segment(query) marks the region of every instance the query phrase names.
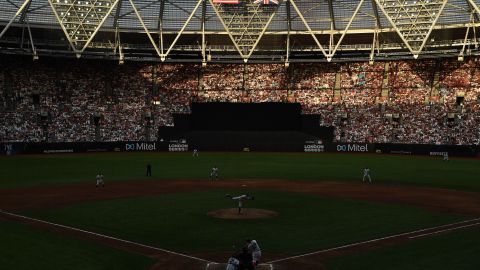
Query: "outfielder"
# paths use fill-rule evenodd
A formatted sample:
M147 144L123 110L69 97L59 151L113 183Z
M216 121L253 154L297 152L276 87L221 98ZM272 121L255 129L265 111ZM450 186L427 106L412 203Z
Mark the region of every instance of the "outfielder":
M193 155L191 156L195 157L198 157L198 150L196 149L193 150Z
M219 178L219 170L217 166L214 166L212 169L210 176L211 181L212 180L216 179L217 181Z
M101 185L103 188L104 186L104 176L99 172L96 177L96 187L99 187Z
M231 198L233 200L237 200L238 202L238 214L242 214L241 213L243 205L243 202L247 200L254 200L254 197L252 196L247 195L249 194L244 195L240 195L240 196L233 197L229 194L226 194L226 197Z
M445 152L443 155L443 160L445 161L449 161L449 156L448 152Z
M255 268L259 263L261 258L261 250L259 246L257 241L255 240L250 239L246 239L246 246L251 254L252 254L253 260L253 264Z
M366 178L368 178L369 183L372 183L372 180L369 174L370 170L367 166L365 169L364 167L363 174L364 172L362 182L365 182Z

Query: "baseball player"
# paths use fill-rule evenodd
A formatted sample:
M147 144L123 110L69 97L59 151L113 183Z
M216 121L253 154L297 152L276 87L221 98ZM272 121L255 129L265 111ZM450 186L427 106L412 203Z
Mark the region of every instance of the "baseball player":
M214 166L212 169L210 176L211 181L212 180L216 179L217 181L219 178L219 170L217 166Z
M365 182L366 178L368 178L369 183L372 183L372 180L369 174L370 170L368 167L365 167L363 171L364 175L363 173L363 177L362 182Z
M147 164L146 169L146 176L150 176L151 178L152 174L152 168L151 164Z
M193 155L191 156L195 157L198 157L198 150L196 149L193 150Z
M257 241L252 239L246 239L246 247L247 247L249 252L252 254L253 262L254 267L255 267L259 264L261 257L261 250L259 246Z
M448 152L445 152L443 155L443 161L449 161L449 156Z
M96 187L99 187L101 185L103 188L104 186L104 178L103 174L100 173L102 172L99 172L96 177Z
M236 257L240 260L240 265L239 270L255 270L255 266L253 264L253 259L252 254L251 254L246 246L244 246L241 253Z
M227 264L226 270L236 270L238 269L240 265L240 261L234 256L233 256L229 258Z
M237 200L238 202L238 214L242 214L241 213L243 205L243 202L247 200L254 200L254 197L252 196L247 195L249 194L244 195L240 195L240 196L233 197L229 194L226 194L226 197L231 198L233 200Z

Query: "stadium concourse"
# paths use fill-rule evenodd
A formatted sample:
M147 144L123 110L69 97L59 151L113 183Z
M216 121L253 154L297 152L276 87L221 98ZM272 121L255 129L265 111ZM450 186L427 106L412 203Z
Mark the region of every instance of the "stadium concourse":
M150 138L146 138L146 129L156 130L160 127L173 125L173 114L190 112L190 102L210 102L214 101L251 103L272 102L300 103L304 114L320 114L321 126L335 126L334 141L341 142L453 144L462 145L479 144L480 104L480 58L471 58L460 61L449 59L376 62L372 65L367 62L300 64L291 64L288 68L280 64L257 64L253 65L231 64L212 64L205 67L195 64L172 64L128 63L121 65L106 61L73 60L44 58L36 62L17 56L2 56L0 63L0 116L3 122L0 128L0 140L4 142L36 142L125 141L155 140L157 135L153 131Z

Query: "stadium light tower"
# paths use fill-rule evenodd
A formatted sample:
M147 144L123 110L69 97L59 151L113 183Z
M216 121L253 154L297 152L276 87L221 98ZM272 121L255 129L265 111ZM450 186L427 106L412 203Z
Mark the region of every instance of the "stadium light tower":
M383 12L402 40L413 55L416 60L423 49L430 35L448 0L375 0L378 6Z
M109 15L116 6L119 0L48 0L56 18L65 34L67 39L78 58L89 45Z
M213 8L233 43L236 49L243 59L245 63L247 63L266 31L277 11L282 1L258 1L254 0L234 1L209 0Z

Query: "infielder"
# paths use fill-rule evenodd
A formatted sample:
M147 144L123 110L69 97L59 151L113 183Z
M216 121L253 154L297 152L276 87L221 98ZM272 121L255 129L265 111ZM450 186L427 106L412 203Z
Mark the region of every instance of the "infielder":
M217 166L214 166L212 169L210 176L211 181L212 180L216 179L217 181L219 178L219 170Z
M366 178L368 178L369 183L373 183L372 182L371 178L369 174L370 170L368 167L364 168L363 172L363 174L364 172L362 182L365 182Z
M101 185L103 188L104 186L104 176L99 172L96 177L96 187L99 187Z
M238 214L241 214L241 211L243 206L243 202L247 200L254 200L254 197L252 196L247 195L249 194L244 195L240 195L240 196L233 197L229 194L226 194L226 197L231 198L233 200L237 200L238 202Z
M250 239L246 239L246 246L251 254L252 254L253 260L253 264L255 268L259 263L261 258L261 250L259 246L257 241L255 240Z

